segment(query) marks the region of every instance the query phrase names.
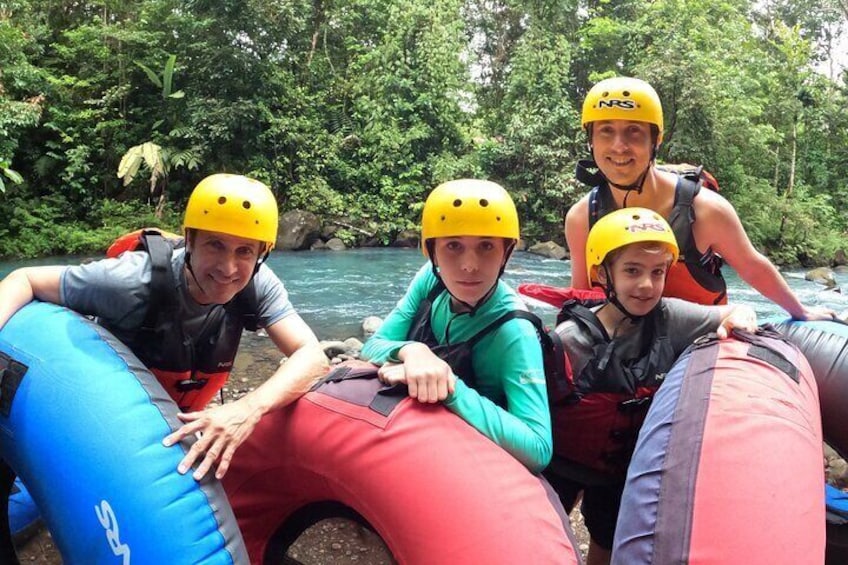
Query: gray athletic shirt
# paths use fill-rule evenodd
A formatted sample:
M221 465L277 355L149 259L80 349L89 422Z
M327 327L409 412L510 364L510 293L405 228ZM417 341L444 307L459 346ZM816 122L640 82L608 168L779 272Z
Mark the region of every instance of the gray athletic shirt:
M144 320L150 295L151 263L148 252L124 252L119 258L101 260L82 265L67 267L62 273L60 281L60 303L82 314L96 316L99 322L121 339L124 332L128 335L134 334ZM254 277L257 300L257 319L259 327L267 327L295 312L283 283L264 263ZM200 328L211 310L220 305L198 305L188 294L184 272L185 256L184 249L176 249L172 256L172 269L176 276L177 289L180 296L180 318L185 332L190 335Z
M704 334L716 331L721 321L716 307L706 306L674 298L662 298L660 304L665 313L665 331L675 356L679 356L697 338ZM640 320L637 327L632 329L624 335L618 335L617 347L623 359L631 359L639 356L641 339L640 332L645 320ZM562 325L575 323L572 321L565 321ZM597 311L600 307L592 309Z

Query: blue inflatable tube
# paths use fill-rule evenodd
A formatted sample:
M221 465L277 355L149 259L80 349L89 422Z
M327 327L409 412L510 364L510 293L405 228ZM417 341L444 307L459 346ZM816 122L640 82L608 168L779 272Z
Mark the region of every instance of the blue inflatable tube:
M822 424L824 439L843 458L848 459L848 325L840 322L823 321L813 322L786 320L773 325L805 355L814 373L819 392ZM826 565L842 565L848 562L848 523L837 519L835 499L832 491L827 500L828 517L827 530Z
M166 563L239 564L248 562L246 550L221 483L209 478L198 483L189 475L180 475L175 470L189 444L165 449L161 440L179 425L176 407L153 376L122 344L98 325L66 309L49 304L34 302L15 314L0 332L0 450L5 476L18 475L27 486L66 564L157 564ZM13 548L0 548L0 562L16 562Z

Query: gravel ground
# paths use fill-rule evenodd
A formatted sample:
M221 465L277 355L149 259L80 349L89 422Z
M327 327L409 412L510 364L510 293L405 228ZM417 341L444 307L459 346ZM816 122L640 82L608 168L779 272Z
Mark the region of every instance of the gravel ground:
M289 550L288 556L298 562L308 565L334 564L343 565L390 565L395 563L381 539L372 532L356 523L342 519L333 519L320 522L305 532ZM47 529L42 529L37 535L24 544L18 547L18 556L22 565L30 564L45 565L61 565L63 562ZM583 526L582 515L576 510L572 513L571 520L584 560L588 542L588 534Z

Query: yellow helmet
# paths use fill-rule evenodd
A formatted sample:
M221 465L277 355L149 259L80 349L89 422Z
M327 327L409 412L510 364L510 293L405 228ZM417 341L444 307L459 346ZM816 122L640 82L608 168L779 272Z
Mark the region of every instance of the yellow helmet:
M615 77L600 81L590 90L584 101L582 111L581 125L585 130L590 122L602 120L624 120L644 122L655 125L658 129L657 145L662 141L664 125L662 107L659 97L651 85L642 80L628 77Z
M491 181L471 179L461 179L446 182L436 187L429 195L424 206L422 218L422 238L424 255L428 255L426 242L433 238L466 236L499 237L515 240L519 239L519 223L517 211L512 199L503 187Z
M597 221L588 234L586 245L586 254L587 274L591 282L594 269L601 266L608 255L615 250L634 243L653 242L664 245L672 255L672 263L677 261L679 254L678 244L672 229L666 220L659 214L649 209L634 207L629 207L616 210L604 216Z
M202 180L194 189L189 199L184 218L183 229L197 229L217 232L260 241L266 244L266 251L271 249L276 241L278 226L278 210L275 198L271 191L265 184L245 176L232 174L214 174Z

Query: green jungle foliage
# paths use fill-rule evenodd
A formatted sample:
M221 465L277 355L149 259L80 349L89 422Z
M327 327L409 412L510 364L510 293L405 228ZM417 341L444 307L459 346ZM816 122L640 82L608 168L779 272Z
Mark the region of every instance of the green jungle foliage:
M848 73L833 71L848 27L848 14L841 0L631 0L542 2L538 0L311 0L139 0L135 2L0 0L0 200L6 220L0 224L0 257L100 252L116 234L148 224L178 229L181 209L192 187L205 175L222 171L247 173L270 184L284 211L299 207L350 227L341 234L352 244L368 232L384 243L418 223L423 198L438 182L469 175L503 182L517 200L525 239L561 241L564 212L588 189L574 180L575 161L588 155L579 123L582 98L594 82L611 75L633 75L651 81L663 100L667 132L658 160L703 164L714 173L757 246L781 264L826 264L841 247L848 219Z

